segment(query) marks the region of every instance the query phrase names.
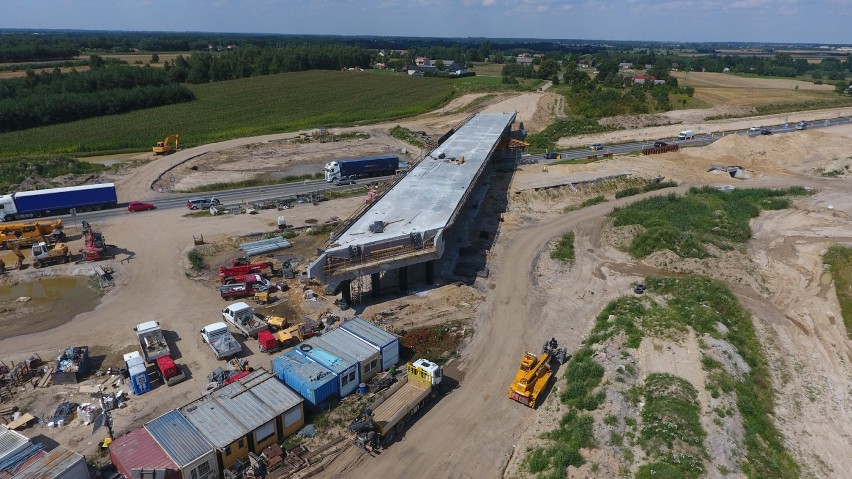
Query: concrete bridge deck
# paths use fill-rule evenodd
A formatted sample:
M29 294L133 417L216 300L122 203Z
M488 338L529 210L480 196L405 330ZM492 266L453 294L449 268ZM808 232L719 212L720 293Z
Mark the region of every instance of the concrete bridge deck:
M341 234L308 268L308 276L333 283L429 261L440 258L444 250L443 233L454 221L502 138L508 134L517 114L513 113L476 114L438 147L428 155Z

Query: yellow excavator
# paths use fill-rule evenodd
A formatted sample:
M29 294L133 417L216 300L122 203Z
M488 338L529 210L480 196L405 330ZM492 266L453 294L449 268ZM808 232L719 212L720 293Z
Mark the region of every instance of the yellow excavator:
M565 348L559 348L556 340L552 339L545 343L540 356L527 352L522 359L515 380L511 383L507 397L534 409L539 402L539 397L549 384L553 374L551 363L563 364L567 359L567 354Z
M155 154L163 154L163 155L171 153L177 150L179 146L180 142L180 135L176 134L175 135L171 135L165 138L165 140L161 142L157 142L156 146L152 149Z
M66 243L59 243L39 242L32 245L31 253L32 255L33 268L39 268L43 266L58 263L67 263L70 259L70 253Z
M15 268L19 270L22 269L25 258L22 252L20 251L20 247L26 240L21 241L7 242L6 244L8 249L17 257ZM3 272L5 272L5 262L2 266Z

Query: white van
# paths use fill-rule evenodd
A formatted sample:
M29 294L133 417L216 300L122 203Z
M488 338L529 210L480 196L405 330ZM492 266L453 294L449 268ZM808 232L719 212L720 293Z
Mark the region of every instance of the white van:
M678 135L678 139L680 140L684 140L691 139L695 136L695 132L692 130L682 130Z

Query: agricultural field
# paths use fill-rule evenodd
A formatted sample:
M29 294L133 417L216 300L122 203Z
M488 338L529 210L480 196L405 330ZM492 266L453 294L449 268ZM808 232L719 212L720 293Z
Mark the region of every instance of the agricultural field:
M679 84L692 86L697 89L701 87L724 88L735 88L753 90L761 89L778 90L793 90L798 84L798 90L833 91L835 86L825 84L819 85L810 82L791 79L763 77L750 77L726 73L702 72L672 72L672 75L678 79Z
M703 72L675 72L671 74L677 78L681 86L691 86L695 88L694 99L713 106L723 106L740 105L762 107L785 105L801 107L806 110L809 104L823 108L849 105L849 100L834 93L835 86L828 84L817 84L803 80L760 77L752 77L730 74Z
M415 115L436 108L454 96L453 82L437 79L316 70L189 86L198 99L191 102L9 133L0 135L0 156L37 154L136 151L149 150L155 141L173 133L180 133L182 145L190 146L241 137L356 123L369 123Z
M476 72L477 76L492 76L501 77L501 73L503 64L492 63L482 62L474 62L471 70Z
M173 62L179 55L183 55L185 58L189 58L192 52L176 53L164 53L150 52L148 53L141 53L135 54L131 53L117 54L108 54L98 55L105 59L116 59L121 60L131 65L145 64L145 65L149 64L154 67L163 67L165 62ZM159 59L159 63L151 63L151 58L153 53L157 53ZM78 58L82 60L88 60L88 55Z

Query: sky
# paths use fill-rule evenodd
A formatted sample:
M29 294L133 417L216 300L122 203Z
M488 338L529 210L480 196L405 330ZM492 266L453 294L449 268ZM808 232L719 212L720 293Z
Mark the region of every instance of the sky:
M454 37L525 38L696 42L754 42L852 44L852 0L269 0L0 0L0 28L160 31L199 31L206 32Z

